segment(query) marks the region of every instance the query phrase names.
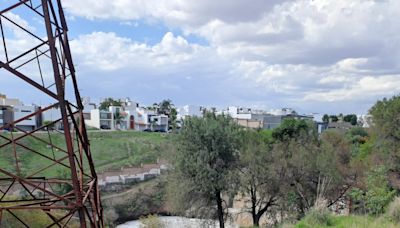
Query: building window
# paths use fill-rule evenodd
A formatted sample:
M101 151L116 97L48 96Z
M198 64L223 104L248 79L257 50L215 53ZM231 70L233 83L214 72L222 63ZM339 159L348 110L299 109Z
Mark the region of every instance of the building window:
M109 113L100 113L100 119L111 119L111 114Z
M33 111L27 110L21 110L21 112L31 112Z

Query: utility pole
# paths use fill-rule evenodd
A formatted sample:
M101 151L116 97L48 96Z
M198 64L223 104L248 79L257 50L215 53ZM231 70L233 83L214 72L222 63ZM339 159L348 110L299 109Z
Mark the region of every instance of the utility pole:
M47 224L40 224L46 227L68 227L79 220L80 227L104 227L103 213L100 199L97 176L91 154L89 142L84 121L83 106L77 83L74 66L68 39L68 28L62 6L61 0L15 0L7 2L8 6L0 6L0 32L1 36L0 47L0 77L13 77L18 79L20 83L28 86L34 91L47 97L51 104L10 122L0 125L0 132L7 130L11 133L0 133L0 159L7 158L7 166L0 166L0 228L5 220L12 220L21 227L31 227L30 220L23 211L29 211L36 215L42 214L47 220ZM29 131L23 128L24 122L36 117L50 114L57 117L46 123L42 123L34 129ZM38 18L43 22L43 28L31 28L25 24L23 18L27 15ZM28 45L21 45L27 47L22 51L15 39L24 39ZM0 84L0 88L8 86L7 84ZM14 16L21 14L21 18Z

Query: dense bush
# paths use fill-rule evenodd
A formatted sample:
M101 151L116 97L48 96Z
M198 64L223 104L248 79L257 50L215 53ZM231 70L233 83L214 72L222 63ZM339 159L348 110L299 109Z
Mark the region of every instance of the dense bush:
M389 205L387 211L387 217L392 221L396 223L400 223L400 197L396 197Z
M333 224L332 215L332 213L326 208L312 208L307 214L303 220L305 224L311 227L319 226L329 226Z
M361 212L365 212L371 215L378 215L382 214L395 195L395 191L390 189L388 184L387 175L386 176L387 171L385 167L381 166L377 166L370 171L367 176L366 183L366 189L362 190L363 189L354 188L350 193L350 197L359 205L355 209Z

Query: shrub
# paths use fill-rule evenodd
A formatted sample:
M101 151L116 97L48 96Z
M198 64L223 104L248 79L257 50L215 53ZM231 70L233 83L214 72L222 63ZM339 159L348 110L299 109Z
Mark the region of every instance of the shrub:
M390 190L387 178L386 171L387 171L385 167L380 166L375 168L368 173L367 182L367 187L368 189L365 195L366 205L367 210L370 214L374 215L378 215L384 212L384 210L386 207L392 200L395 194L395 190Z
M366 182L366 190L362 190L357 188L353 188L349 195L353 200L359 204L358 208L354 208L356 209L364 211L371 215L377 216L383 213L388 205L392 200L395 194L395 190L390 189L386 174L387 170L384 166L377 166L371 170L368 174Z
M389 205L387 211L387 217L392 221L396 223L400 223L400 197L396 197Z
M332 225L333 221L331 212L326 208L312 208L305 217L303 221L304 221L304 223L311 226L312 227L319 225L325 226L329 226Z
M149 216L139 218L141 223L142 223L141 228L165 228L165 226L162 221L161 221L157 215L147 215Z

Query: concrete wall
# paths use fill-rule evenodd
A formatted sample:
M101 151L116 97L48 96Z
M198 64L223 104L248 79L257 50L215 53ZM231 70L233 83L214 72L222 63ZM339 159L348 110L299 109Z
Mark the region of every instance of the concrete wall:
M237 123L242 126L250 128L257 129L262 128L262 122L257 120L241 119L236 119Z
M98 109L94 109L90 111L90 114L91 118L89 119L85 119L85 124L91 127L98 128L99 130L100 126L100 110Z

